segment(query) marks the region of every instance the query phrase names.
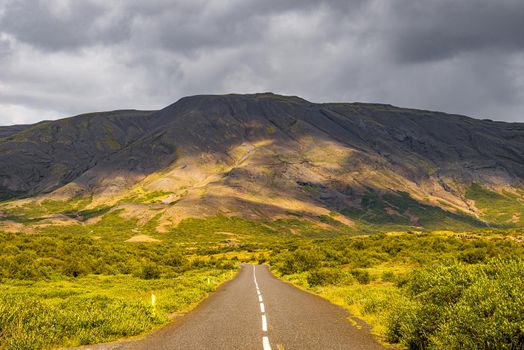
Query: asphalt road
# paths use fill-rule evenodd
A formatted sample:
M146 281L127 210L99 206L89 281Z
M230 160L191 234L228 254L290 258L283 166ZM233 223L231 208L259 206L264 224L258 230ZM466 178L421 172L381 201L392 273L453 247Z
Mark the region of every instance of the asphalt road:
M338 349L367 350L384 349L370 334L367 327L354 327L347 319L349 315L345 310L321 298L300 290L278 279L263 265L245 265L234 279L221 287L193 311L174 323L153 332L141 340L97 346L91 349L146 350L188 349L203 350L230 350L234 349L249 350L269 350L316 349L321 350Z

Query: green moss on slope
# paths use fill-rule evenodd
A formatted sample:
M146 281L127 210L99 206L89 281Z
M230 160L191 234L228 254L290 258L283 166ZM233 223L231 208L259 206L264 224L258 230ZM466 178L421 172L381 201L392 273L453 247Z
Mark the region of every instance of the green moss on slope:
M517 195L509 192L498 193L488 189L478 184L474 184L466 190L466 198L474 201L477 208L481 211L481 215L483 219L493 224L508 226L516 226L520 227L524 226L524 199Z
M374 230L381 229L390 230L401 229L405 229L409 227L422 227L426 229L440 229L444 228L452 230L464 230L484 226L482 222L463 214L459 214L443 210L442 208L422 203L414 199L407 192L401 192L380 194L370 189L361 199L360 208L348 208L341 210L341 213L358 222L365 227L373 225Z

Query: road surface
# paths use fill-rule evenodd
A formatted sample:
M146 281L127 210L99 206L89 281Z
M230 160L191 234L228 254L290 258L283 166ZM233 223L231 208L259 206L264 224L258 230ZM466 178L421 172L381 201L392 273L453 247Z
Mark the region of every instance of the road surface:
M151 333L142 340L94 346L86 349L109 350L173 350L177 349L192 350L291 350L295 349L304 350L312 349L319 350L340 349L363 350L373 350L384 349L370 334L366 327L358 328L350 324L347 312L340 307L336 306L321 298L300 290L278 279L263 265L244 265L239 273L233 280L226 283L194 310L176 322Z

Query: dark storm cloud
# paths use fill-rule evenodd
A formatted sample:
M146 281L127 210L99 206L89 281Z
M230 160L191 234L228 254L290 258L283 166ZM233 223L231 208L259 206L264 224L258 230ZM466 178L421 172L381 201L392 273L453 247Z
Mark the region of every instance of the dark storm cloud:
M512 52L524 50L524 0L460 0L419 0L415 1L405 0L391 2L391 20L386 26L386 36L390 41L390 48L401 61L414 62L445 59L465 52L491 50Z
M303 96L314 101L370 101L446 111L504 120L524 120L524 2L515 0L394 0L336 0L328 1L300 0L112 0L0 0L0 124L32 121L94 110L122 108L160 108L187 94L270 91Z
M320 1L306 0L276 1L241 1L228 8L205 1L133 1L123 2L116 6L110 6L106 3L95 1L57 1L9 0L2 22L2 29L22 41L44 49L76 49L83 46L116 44L129 38L131 25L137 24L135 35L140 31L154 42L167 49L175 49L179 51L198 49L205 47L226 47L260 40L265 25L264 21L272 15L293 11L310 11L325 5L346 12L350 7L355 9L364 4L365 0L343 1Z
M73 1L69 2L55 1L16 0L8 2L2 20L1 29L7 33L12 34L16 39L43 49L54 50L77 48L88 45L103 43L113 43L125 39L129 32L129 21L125 18L116 18L107 16L106 8L99 4L86 1Z
M252 45L263 44L263 38L269 22L273 16L289 13L305 13L318 10L323 7L337 9L337 13L348 15L361 7L365 0L341 1L327 1L299 0L281 1L275 0L259 1L247 1L229 2L230 6L209 6L214 2L204 2L200 1L181 3L177 6L165 6L164 0L157 4L148 2L131 4L129 8L130 16L141 29L146 29L143 33L150 40L149 44L156 44L167 50L174 50L180 53L191 53L195 50L200 50L208 48L229 48L241 45ZM142 33L137 33L138 37Z

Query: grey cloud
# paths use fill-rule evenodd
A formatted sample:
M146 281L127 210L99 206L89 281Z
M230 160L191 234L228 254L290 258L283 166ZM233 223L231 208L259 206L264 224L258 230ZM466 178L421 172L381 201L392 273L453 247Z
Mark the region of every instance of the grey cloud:
M37 0L7 0L6 10L2 17L2 30L22 41L43 49L54 50L77 49L85 46L115 44L129 38L131 29L135 25L135 34L148 36L153 41L165 48L181 51L199 49L203 47L224 47L258 41L264 28L263 20L272 15L290 11L305 11L322 6L334 7L344 12L351 8L355 9L364 4L365 0L317 2L312 0L300 1L258 1L254 0L238 1L228 8L221 10L220 2L204 1L130 1L116 2L112 5L94 0L66 1L54 2L62 5L62 11L54 11L53 1ZM112 13L111 9L118 9Z
M107 8L91 1L73 1L55 2L55 8L51 5L54 1L34 0L16 0L7 2L6 10L1 19L1 29L21 41L46 50L57 50L78 48L88 45L114 43L122 40L128 37L130 23L127 18L104 18L107 14ZM62 4L60 9L58 4Z
M56 116L96 110L123 108L160 108L190 94L270 91L301 96L314 101L347 101L380 102L507 120L524 120L524 38L523 34L524 3L516 0L416 0L334 0L330 1L300 0L113 0L0 0L0 115L0 125L18 119L8 113Z
M0 61L5 58L12 53L12 48L10 42L4 38L3 39L0 35Z
M153 37L153 42L161 46L162 48L190 54L194 51L209 48L228 48L243 45L250 45L265 44L261 41L267 29L268 22L273 16L288 13L315 11L324 6L333 10L333 14L340 16L349 15L357 10L368 1L363 0L343 1L282 1L272 0L264 1L246 0L237 2L227 10L212 9L213 2L197 2L183 7L185 11L181 11L177 6L166 6L162 1L162 11L158 12L151 11L151 4L130 6L130 11L134 12L135 24L140 23L137 32L146 28L142 34L149 38Z
M487 0L419 0L415 1L405 0L390 2L391 10L391 19L384 29L392 51L400 61L410 63L444 59L475 50L500 50L512 52L524 50L524 2L520 0L501 0L497 1Z

